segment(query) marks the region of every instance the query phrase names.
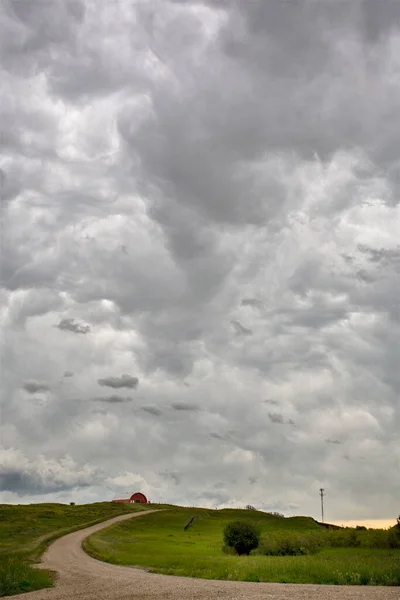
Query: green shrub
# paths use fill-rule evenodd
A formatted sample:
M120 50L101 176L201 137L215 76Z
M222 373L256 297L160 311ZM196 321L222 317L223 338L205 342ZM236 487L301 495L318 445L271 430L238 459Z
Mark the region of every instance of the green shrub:
M349 547L359 547L361 542L356 530L352 528L349 534L348 541Z
M254 553L259 555L278 556L297 556L314 554L326 544L326 537L325 532L305 533L300 535L295 533L285 532L278 534L271 534L261 540L258 548Z
M233 521L235 522L228 523L224 530L224 544L229 548L233 548L238 555L249 555L251 551L258 547L260 538L259 532L255 525L250 522L244 521Z
M400 526L398 525L389 530L387 533L388 535L388 544L390 548L395 549L400 549Z
M327 545L333 548L347 548L351 547L355 548L380 549L400 548L400 530L397 536L397 526L389 530L377 529L362 530L357 528L345 528L338 530L327 532Z

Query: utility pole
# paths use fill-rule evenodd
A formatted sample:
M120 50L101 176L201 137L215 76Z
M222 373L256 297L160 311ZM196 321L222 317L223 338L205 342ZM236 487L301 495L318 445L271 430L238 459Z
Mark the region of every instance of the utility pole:
M321 505L322 523L324 523L324 494L325 490L322 488L320 489Z
M5 229L4 224L5 209L4 202L4 190L5 174L4 170L0 167L0 293L3 286L3 266L4 254L3 256L4 248L4 233ZM0 373L2 373L4 367L3 363L4 357L3 355L5 351L5 340L0 340ZM3 141L3 135L1 132L0 137L0 150L2 149ZM3 432L1 429L0 434L0 443L3 443ZM0 422L2 419L2 415L0 411Z

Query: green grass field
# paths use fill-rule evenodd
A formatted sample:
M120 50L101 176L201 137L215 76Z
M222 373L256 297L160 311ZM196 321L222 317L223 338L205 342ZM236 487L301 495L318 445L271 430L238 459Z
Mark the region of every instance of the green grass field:
M97 533L84 542L84 547L92 556L114 564L137 565L159 573L214 579L303 583L400 585L400 551L384 546L388 533L384 531L358 532L354 530L327 531L311 518L303 517L284 518L256 511L234 510L214 510L155 505L151 505L152 509L167 509L130 521L125 521ZM0 505L0 596L8 595L49 587L54 583L52 572L32 568L51 541L65 534L125 513L147 510L148 506L116 504L106 502L80 506L53 504L23 505ZM255 522L261 531L262 542L253 555L240 557L222 552L223 529L227 523L238 519L247 519ZM280 544L284 538L294 541L299 545L316 545L320 551L300 556L265 556L269 545ZM186 531L184 526L193 514L198 517ZM350 539L360 547L344 547ZM326 541L335 547L324 547Z
M84 542L84 548L90 555L110 563L145 567L153 572L183 576L230 580L358 585L400 585L400 550L372 548L341 548L323 547L319 552L304 556L275 556L255 555L239 557L222 552L223 529L230 520L247 519L257 523L263 538L285 536L297 536L299 540L314 537L326 542L330 533L312 519L304 517L283 518L256 511L236 510L213 510L171 507L166 511L147 515L137 520L123 522L93 535ZM185 532L184 525L192 515L198 515L197 519Z
M128 512L134 512L145 509L138 504L113 504L109 502L75 506L56 504L18 505L0 505L0 596L10 595L22 592L39 589L53 585L53 574L49 571L33 569L30 565L38 561L44 551L51 541L65 534Z

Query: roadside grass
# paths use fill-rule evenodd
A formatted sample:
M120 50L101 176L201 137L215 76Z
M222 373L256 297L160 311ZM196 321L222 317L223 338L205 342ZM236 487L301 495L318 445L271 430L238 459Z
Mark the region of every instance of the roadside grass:
M0 505L0 597L39 589L52 586L54 581L54 575L51 571L32 568L32 563L38 562L40 557L50 543L58 537L85 527L96 524L122 514L136 512L150 508L137 504L120 504L108 502L74 506L58 504L6 505Z
M329 547L333 538L329 532L312 519L305 517L283 518L256 511L238 510L214 510L170 507L168 511L147 515L137 520L123 522L92 535L84 541L84 548L91 556L114 564L139 566L154 572L181 576L242 581L263 581L287 583L303 583L345 585L400 585L400 550L362 547ZM253 551L251 556L236 556L222 552L223 529L228 522L244 518L257 524L265 540L270 536L286 538L294 536L300 539L321 539L321 544L309 554L297 556L265 556ZM184 531L184 526L193 514L198 517L188 529Z
M4 557L0 555L1 564L0 567L0 596L5 596L42 589L53 586L53 576L52 572L45 570L34 570L26 561L15 558Z

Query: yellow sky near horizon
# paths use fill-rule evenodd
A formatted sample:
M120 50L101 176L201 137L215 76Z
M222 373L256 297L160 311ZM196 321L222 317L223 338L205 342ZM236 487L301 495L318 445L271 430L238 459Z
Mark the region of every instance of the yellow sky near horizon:
M358 525L363 526L370 528L384 529L392 527L396 524L396 519L371 519L367 520L359 520L329 521L333 524L341 526L350 527L354 527Z

